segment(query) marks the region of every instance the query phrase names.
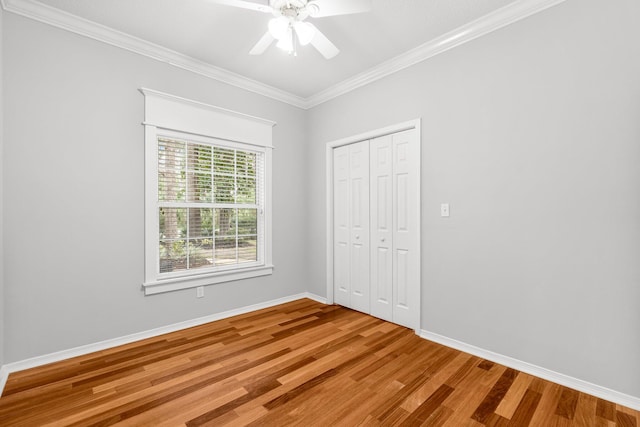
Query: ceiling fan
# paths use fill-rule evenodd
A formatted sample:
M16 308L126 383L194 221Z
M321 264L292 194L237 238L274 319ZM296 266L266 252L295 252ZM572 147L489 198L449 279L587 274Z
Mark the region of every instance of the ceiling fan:
M371 9L371 0L269 0L269 5L243 0L211 0L215 3L267 13L271 13L274 17L268 22L268 30L250 51L250 55L260 55L276 40L278 47L294 55L298 45L303 46L310 44L316 48L326 59L331 59L339 53L339 49L321 32L311 23L305 20L310 17L315 18L365 12Z

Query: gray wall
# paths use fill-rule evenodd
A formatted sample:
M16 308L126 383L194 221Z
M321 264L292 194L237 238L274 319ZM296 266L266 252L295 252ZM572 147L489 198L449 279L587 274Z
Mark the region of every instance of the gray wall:
M305 151L305 112L282 103L10 13L3 14L5 93L4 188L5 250L5 363L79 346L306 291L306 245L300 244L308 224L294 207L305 197L304 163ZM145 297L140 290L143 279L143 177L143 96L137 91L142 86L276 121L274 144L273 255L275 271L272 276L206 287L204 299L196 299L195 289Z
M640 397L640 285L640 25L640 1L570 0L550 9L312 109L309 116L310 202L311 241L317 242L310 254L310 291L325 296L325 165L323 160L326 142L415 118L422 117L422 296L424 329L615 390ZM451 203L451 218L439 217L439 203Z
M4 297L4 257L3 250L4 246L3 231L3 178L4 172L3 163L4 165L3 156L4 135L3 128L3 106L4 102L3 89L3 31L4 11L0 6L0 366L2 366L4 359L4 316L5 312Z

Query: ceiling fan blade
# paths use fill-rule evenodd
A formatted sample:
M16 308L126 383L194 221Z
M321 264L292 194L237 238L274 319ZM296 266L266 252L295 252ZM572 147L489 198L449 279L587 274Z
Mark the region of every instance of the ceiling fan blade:
M263 36L249 52L250 55L261 55L272 43L275 39L268 30Z
M234 7L252 10L261 12L266 13L271 13L272 9L270 6L266 5L243 0L208 0L214 3Z
M309 23L315 30L315 34L311 40L311 44L327 59L330 59L334 57L340 52L338 48L322 33L316 28L313 24Z
M310 6L308 8L309 12L312 17L323 17L347 14L361 13L371 10L371 0L313 0L309 2Z

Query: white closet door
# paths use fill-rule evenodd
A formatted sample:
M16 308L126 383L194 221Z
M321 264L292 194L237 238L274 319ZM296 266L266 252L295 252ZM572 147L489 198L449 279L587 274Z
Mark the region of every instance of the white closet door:
M420 201L419 187L420 171L419 137L415 129L392 135L393 159L393 248L393 322L415 329L420 328L420 257L419 253L420 237L419 223Z
M350 238L349 215L349 146L344 146L333 149L334 220L334 243L333 247L334 257L333 267L334 271L334 299L337 304L350 307L350 265L349 258Z
M371 226L371 315L393 322L392 288L393 278L393 196L393 156L392 135L382 137L371 140L370 147L370 175L371 179L370 186L371 206L370 210Z
M370 312L370 288L369 233L369 140L348 145L350 162L349 172L350 226L350 281L351 289L350 308L368 313Z
M395 323L418 330L420 325L420 146L418 131L414 129L338 147L333 149L333 288L335 303L358 310Z

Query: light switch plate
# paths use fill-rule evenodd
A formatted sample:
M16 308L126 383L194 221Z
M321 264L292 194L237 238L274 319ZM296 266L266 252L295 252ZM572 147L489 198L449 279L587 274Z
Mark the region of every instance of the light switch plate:
M200 286L196 288L197 292L197 298L201 298L204 297L204 287L202 286Z
M442 203L441 206L441 217L449 217L450 215L449 204L447 203Z

